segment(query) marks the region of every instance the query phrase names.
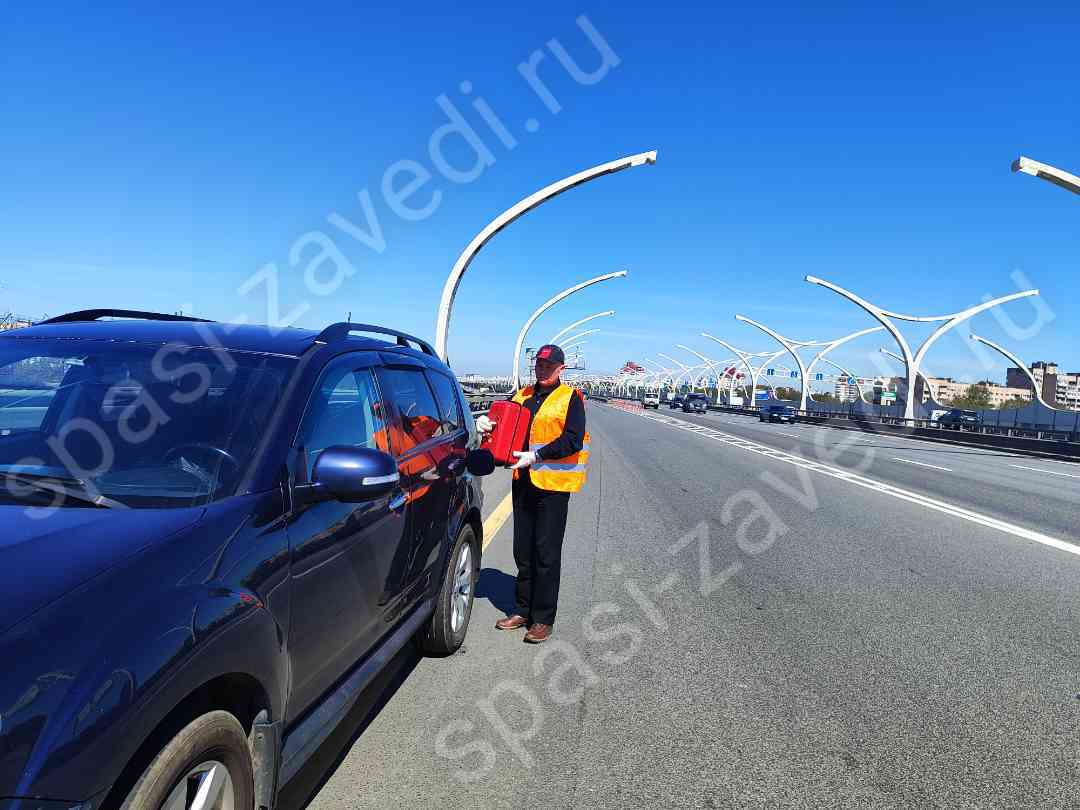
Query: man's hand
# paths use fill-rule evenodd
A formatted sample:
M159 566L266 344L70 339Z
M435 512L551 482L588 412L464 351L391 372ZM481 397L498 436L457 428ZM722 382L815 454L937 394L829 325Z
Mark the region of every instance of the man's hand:
M483 414L478 417L475 422L478 432L485 435L491 433L494 429L497 423L489 419L487 415Z
M513 455L518 457L518 461L509 469L514 470L530 467L536 460L536 456L535 452L529 451L514 451Z

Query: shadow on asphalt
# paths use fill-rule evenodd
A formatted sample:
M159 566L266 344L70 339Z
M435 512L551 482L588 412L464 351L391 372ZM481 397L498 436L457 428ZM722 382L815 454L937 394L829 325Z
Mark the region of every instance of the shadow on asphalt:
M515 589L516 577L492 568L485 568L481 570L476 589L476 598L486 599L497 609L508 615L512 614L516 607L516 594Z
M353 747L411 674L422 658L413 644L407 644L367 688L351 711L292 780L282 787L276 810L303 810L313 801L341 765Z
M422 657L414 645L408 643L367 688L351 711L293 779L282 787L277 806L278 810L302 810L312 803L344 761L354 746L416 668ZM493 568L483 568L477 583L476 598L489 600L493 606L509 615L516 608L515 577Z

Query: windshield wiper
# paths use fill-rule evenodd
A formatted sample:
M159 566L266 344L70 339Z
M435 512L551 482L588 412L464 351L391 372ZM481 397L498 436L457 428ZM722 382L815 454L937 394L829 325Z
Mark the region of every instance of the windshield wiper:
M40 492L45 492L100 508L116 508L127 509L127 505L101 494L92 494L91 489L86 482L79 479L59 479L49 476L42 476L26 473L7 472L2 474L6 481L13 482L20 485L30 487ZM74 487L81 487L81 491Z

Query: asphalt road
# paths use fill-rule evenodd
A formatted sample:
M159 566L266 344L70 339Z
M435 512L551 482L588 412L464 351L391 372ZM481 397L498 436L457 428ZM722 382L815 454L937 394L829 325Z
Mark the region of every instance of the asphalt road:
M875 436L662 411L643 416L592 403L588 411L593 451L589 485L573 498L564 554L562 597L553 641L533 647L491 625L512 607L513 566L509 522L490 540L466 648L449 659L420 659L405 653L285 794L284 808L480 807L484 808L1079 807L1080 639L1080 537L1076 525L1080 467ZM489 512L509 489L506 472L485 480Z

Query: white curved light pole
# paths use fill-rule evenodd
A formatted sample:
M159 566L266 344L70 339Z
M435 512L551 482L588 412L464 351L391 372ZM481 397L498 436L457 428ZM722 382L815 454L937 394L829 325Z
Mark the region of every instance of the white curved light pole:
M1001 354L1017 366L1025 374L1032 386L1034 396L1039 403L1045 407L1053 411L1064 411L1067 409L1060 409L1055 406L1051 405L1044 400L1038 382L1027 366L1019 357L997 344L987 339L971 333L970 338L995 350Z
M623 270L595 277L565 290L550 299L535 311L525 323L519 333L516 341L513 368L513 378L515 389L520 387L520 362L522 349L527 332L535 321L548 309L558 302L579 291L593 285L604 281L627 276L628 271Z
M948 331L977 314L1004 303L1039 294L1039 290L1029 290L1000 297L952 314L937 316L915 316L884 310L853 293L836 285L813 276L805 276L806 281L833 291L860 307L881 323L896 341L902 351L905 368L905 406L904 419L914 420L914 399L912 395L912 380L918 373L923 360L931 346ZM914 353L892 319L922 323L942 323L924 341Z
M716 387L717 385L715 404L720 405L720 400L721 383L723 375L717 372L714 362L701 353L689 347L682 344L676 344L676 347L693 354L704 362L709 368L716 380Z
M884 330L883 326L869 328L855 332L837 339L826 344L824 348L816 355L807 367L807 375L813 375L815 367L819 361L825 359L825 356L837 348L853 340L865 335ZM809 378L803 390L807 390L811 382ZM809 393L809 400L813 400L812 393ZM803 401L805 402L807 395L804 395Z
M565 349L567 345L573 345L574 342L591 334L599 332L599 329L593 329L589 330L585 330L574 335L566 339L566 345L560 345L561 348ZM554 341L549 341L549 343L554 343Z
M755 373L753 385L755 391L763 374L769 367L775 365L778 358L788 352L785 347L766 357ZM775 397L776 387L769 380L765 379L760 383L771 390ZM781 368L780 365L775 367Z
M559 339L578 327L596 318L612 316L615 314L614 310L603 311L596 313L573 323L557 333L547 341L550 344L556 344Z
M658 363L650 358L645 357L642 361L656 367L658 371L654 372L658 390L661 388L666 388L668 383L667 379L672 375L672 370Z
M1074 193L1080 195L1080 177L1052 166L1022 156L1012 163L1012 172L1021 172L1045 180Z
M691 390L693 390L693 385L691 378L693 368L684 364L664 353L658 352L658 355L668 360L680 368L680 372L673 382L673 389L677 391L680 384L683 378L687 378L687 384L691 386Z
M702 332L700 336L713 340L737 356L744 366L750 378L753 379L754 371L749 361L749 358L756 356L736 348L730 344L708 333Z
M447 349L449 324L457 291L463 276L475 256L484 245L500 231L526 213L562 193L597 178L634 167L655 164L657 157L656 150L630 156L596 166L553 183L523 199L494 219L477 234L457 259L444 285L437 316L435 351L444 362L448 362Z
M747 385L748 395L752 405L757 386L761 384L775 392L775 386L770 382L759 383L763 373L780 356L786 353L787 349L783 348L776 352L748 353L737 349L725 342L707 333L701 333L702 336L712 339L737 354L747 371L747 377L749 381ZM748 362L752 358L761 358L765 358L759 367L755 368ZM735 388L735 378L732 377L731 391Z
M772 337L782 345L796 362L800 379L800 386L801 392L799 410L805 411L808 394L807 367L796 349L812 346L823 346L828 344L812 341L796 341L779 334L770 328L758 322L744 316L737 314L735 319L748 324L754 326Z

